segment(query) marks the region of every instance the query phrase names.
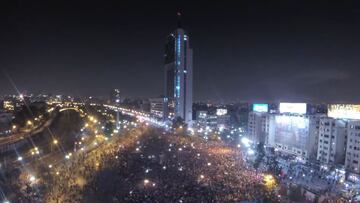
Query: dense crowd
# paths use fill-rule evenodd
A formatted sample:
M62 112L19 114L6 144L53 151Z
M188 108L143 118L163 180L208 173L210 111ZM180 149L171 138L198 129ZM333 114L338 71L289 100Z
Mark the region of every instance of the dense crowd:
M112 163L108 161L108 158L117 153L120 153L124 148L133 146L138 139L143 136L142 129L134 129L125 136L115 137L107 143L104 143L88 152L84 153L80 153L73 157L68 161L52 169L52 175L47 184L51 186L45 192L45 202L83 202L82 191L83 187L88 181L93 180L99 169L105 165L110 167Z
M245 201L268 202L278 202L277 197L271 189L265 188L262 182L263 178L261 174L257 174L254 170L248 169L243 164L240 151L226 147L219 141L205 141L198 138L166 134L160 130L145 130L138 129L99 147L91 152L75 157L71 162L54 169L52 182L46 194L45 202L236 202Z

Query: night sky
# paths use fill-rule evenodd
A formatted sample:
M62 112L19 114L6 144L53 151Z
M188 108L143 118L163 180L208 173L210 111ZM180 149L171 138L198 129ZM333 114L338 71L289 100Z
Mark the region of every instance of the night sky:
M360 6L346 1L340 1L336 4L325 1L237 1L233 3L226 1L207 2L187 1L167 1L163 2L149 1L63 1L26 1L4 0L0 4L0 94L16 93L5 74L10 76L19 90L34 93L46 92L81 95L107 96L112 88L119 88L124 96L141 97L157 97L163 93L163 60L165 36L176 28L176 12L181 11L183 15L182 21L183 27L189 32L191 45L194 51L194 100L212 100L226 102L237 100L268 101L360 102Z

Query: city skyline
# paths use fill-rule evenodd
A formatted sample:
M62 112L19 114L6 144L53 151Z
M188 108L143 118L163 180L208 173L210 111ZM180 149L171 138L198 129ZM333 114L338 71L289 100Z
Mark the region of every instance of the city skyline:
M312 202L316 203L339 202L360 202L360 95L356 92L360 84L360 5L350 2L268 0L222 1L211 2L177 1L158 2L150 1L19 1L0 1L0 148L0 203L29 202L49 203L70 202L179 202L252 202L265 203Z
M163 93L163 64L164 40L167 34L176 27L176 11L182 11L185 27L192 37L192 45L195 51L194 56L194 101L207 100L226 102L237 100L264 101L305 101L344 102L353 103L360 102L360 97L355 94L354 88L360 84L356 78L360 73L357 67L360 62L357 58L359 40L357 38L359 31L357 24L360 16L356 4L327 4L302 2L296 5L282 1L275 4L267 4L262 1L243 2L239 7L231 3L202 5L185 2L172 4L166 3L161 5L145 3L143 7L130 3L76 3L70 8L65 4L48 3L35 5L26 2L10 3L2 3L5 10L2 14L5 18L0 21L6 31L2 33L0 53L1 53L0 94L15 93L14 89L4 73L9 75L20 91L37 92L50 92L60 94L106 96L111 89L118 87L124 96L139 97L156 97Z

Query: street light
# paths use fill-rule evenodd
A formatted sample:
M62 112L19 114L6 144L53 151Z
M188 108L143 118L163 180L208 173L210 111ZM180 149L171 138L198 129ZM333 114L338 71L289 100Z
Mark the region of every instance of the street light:
M150 181L147 179L145 179L144 182L145 185L149 183Z
M29 178L30 182L34 182L36 180L35 176L31 175Z
M269 175L264 175L264 183L266 187L271 189L272 188L274 187L276 183L275 179L272 175L268 174Z
M54 139L53 142L53 144L57 145L58 144L58 140L56 139Z
M28 120L27 123L27 125L32 125L33 124L31 120Z
M253 155L255 153L254 150L250 149L249 148L247 152L249 155Z

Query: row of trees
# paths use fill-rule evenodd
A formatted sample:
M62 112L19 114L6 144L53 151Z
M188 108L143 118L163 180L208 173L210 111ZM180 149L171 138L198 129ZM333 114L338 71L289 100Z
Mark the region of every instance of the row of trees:
M253 165L255 169L258 169L262 162L263 163L267 166L267 168L268 172L276 175L277 176L281 174L281 170L282 170L281 166L280 166L278 161L276 160L276 156L274 156L272 152L270 156L266 156L265 158L266 153L265 150L264 143L259 143L256 147L256 157Z
M46 119L49 115L47 111L47 104L44 102L37 102L27 105L23 105L21 109L15 113L15 116L11 123L19 127L23 127L25 126L27 121L29 120L33 120L35 118L40 116L41 115Z

